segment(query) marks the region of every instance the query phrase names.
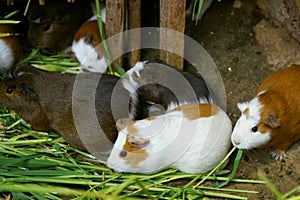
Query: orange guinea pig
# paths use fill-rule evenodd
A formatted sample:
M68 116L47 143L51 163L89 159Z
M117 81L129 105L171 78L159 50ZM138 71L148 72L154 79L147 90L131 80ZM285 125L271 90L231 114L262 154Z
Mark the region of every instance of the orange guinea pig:
M256 93L256 96L250 101L237 104L242 114L236 124L231 138L233 145L240 149L251 149L257 147L271 147L276 150L271 154L277 161L287 156L285 153L290 146L300 138L300 65L292 65L292 66L276 71L267 77L261 84Z
M1 51L0 58L0 70L4 69L8 69L10 68L17 62L22 58L22 49L17 36L14 32L13 27L9 24L0 24L0 53Z

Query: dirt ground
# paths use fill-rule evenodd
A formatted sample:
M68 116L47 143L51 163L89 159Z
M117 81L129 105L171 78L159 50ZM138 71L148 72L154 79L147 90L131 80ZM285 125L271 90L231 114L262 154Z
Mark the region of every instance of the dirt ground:
M272 72L271 67L266 61L263 50L256 40L253 28L264 17L253 0L243 0L240 8L233 8L233 0L225 0L220 2L215 1L203 17L197 26L191 21L191 17L187 17L186 34L199 42L208 52L214 60L222 76L225 85L227 96L227 111L234 124L240 115L240 113L235 104L251 99L260 83L268 74ZM299 160L300 152L300 141L299 141L288 150L288 157L281 162L273 160L270 155L271 149L257 149L244 152L236 177L244 179L259 179L257 173L260 170L266 173L267 177L278 189L281 193L285 193L294 188L300 185L300 164ZM274 196L266 186L257 184L230 184L229 188L258 191L259 195L247 194L241 195L252 199L274 199ZM232 161L228 166L228 168L232 167Z

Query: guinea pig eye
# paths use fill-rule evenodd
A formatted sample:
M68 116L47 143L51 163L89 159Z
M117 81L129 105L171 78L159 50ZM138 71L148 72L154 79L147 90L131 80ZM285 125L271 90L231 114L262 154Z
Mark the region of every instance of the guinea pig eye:
M125 158L127 155L127 151L121 151L119 155L121 158Z
M11 88L7 88L6 90L6 94L12 94L13 93L13 89Z
M50 30L51 26L52 25L48 23L44 25L43 26L45 32L46 32Z
M255 126L251 128L252 133L253 132L257 132L258 128L259 127Z

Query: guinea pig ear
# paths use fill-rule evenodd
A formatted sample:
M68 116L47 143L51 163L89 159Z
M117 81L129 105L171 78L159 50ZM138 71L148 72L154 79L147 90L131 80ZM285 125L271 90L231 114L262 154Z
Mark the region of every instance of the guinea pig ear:
M117 130L119 131L126 127L126 125L130 122L134 122L129 118L120 118L122 119L118 119L116 123Z
M150 143L149 139L138 136L132 135L130 135L132 134L128 135L128 140L129 144L133 146L138 148L142 148L146 146Z
M272 128L277 128L281 126L281 123L279 119L278 120L275 114L269 114L269 116L268 114L264 120L263 118L263 123Z
M94 41L91 35L89 34L87 34L84 39L85 43L90 45L93 46L94 46Z
M245 111L248 107L248 103L246 102L242 102L244 103L237 103L237 106L241 112Z
M17 86L17 90L22 92L24 93L26 97L36 97L37 95L35 91L26 85L24 84L20 84L22 85Z

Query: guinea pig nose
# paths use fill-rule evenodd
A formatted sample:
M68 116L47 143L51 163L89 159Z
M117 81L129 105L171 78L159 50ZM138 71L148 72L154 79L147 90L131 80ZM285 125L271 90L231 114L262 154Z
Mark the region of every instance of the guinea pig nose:
M233 140L233 144L236 146L240 145L240 141L237 140Z

